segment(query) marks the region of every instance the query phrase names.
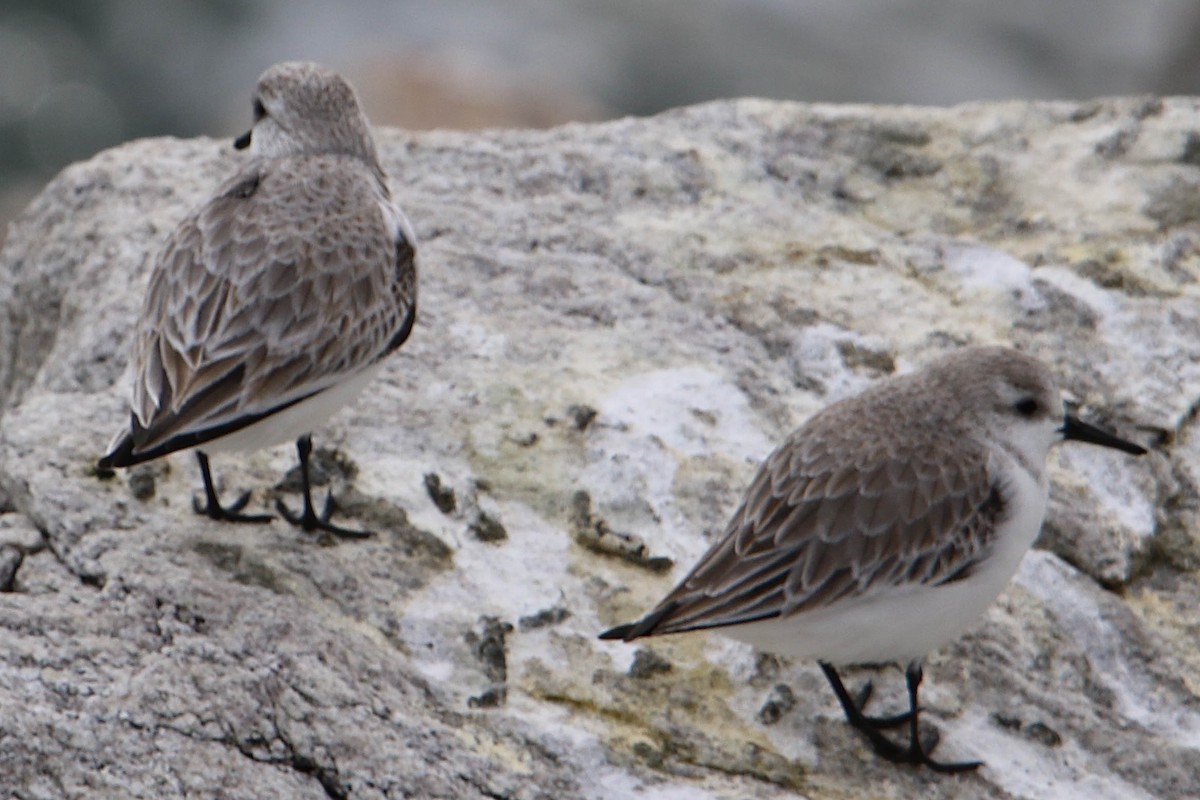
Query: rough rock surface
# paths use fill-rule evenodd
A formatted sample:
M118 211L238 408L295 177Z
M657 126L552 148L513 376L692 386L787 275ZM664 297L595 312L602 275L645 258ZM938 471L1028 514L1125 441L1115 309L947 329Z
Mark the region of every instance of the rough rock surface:
M330 544L278 522L259 527L219 525L191 513L199 476L187 453L117 476L98 475L92 465L125 417L129 337L152 256L170 230L241 158L224 141L139 140L64 171L12 227L0 271L0 777L12 797L659 798L1188 798L1200 795L1200 495L1200 440L1193 421L1200 394L1200 146L1195 100L1134 98L1078 104L988 104L945 109L812 106L744 100L597 125L477 134L379 132L385 163L422 239L421 315L413 337L362 399L315 434L330 484L350 519L380 531L371 541ZM1051 460L1054 499L1043 537L1001 599L965 637L930 657L925 695L945 759L984 758L986 768L951 778L880 762L845 724L815 665L763 656L718 637L682 636L636 646L596 641L596 632L647 609L720 531L760 457L817 408L882 376L966 343L1013 342L1052 363L1084 413L1154 447L1143 460L1084 446L1063 446ZM291 447L213 460L226 489L255 488L253 508L287 495ZM898 671L855 672L875 679L882 709L902 702Z

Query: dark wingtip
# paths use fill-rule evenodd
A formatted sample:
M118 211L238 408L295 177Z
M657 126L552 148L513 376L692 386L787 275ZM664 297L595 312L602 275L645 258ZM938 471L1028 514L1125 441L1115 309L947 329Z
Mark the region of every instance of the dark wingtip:
M671 601L659 607L637 622L614 627L600 634L599 638L605 640L617 640L630 641L645 636L654 635L658 626L679 607L679 602Z
M98 460L96 465L98 469L107 470L116 467L126 467L138 462L133 455L134 443L132 435L126 434L109 453Z
M602 640L623 640L628 641L631 637L629 635L635 626L634 624L627 624L614 627L600 634L598 638Z

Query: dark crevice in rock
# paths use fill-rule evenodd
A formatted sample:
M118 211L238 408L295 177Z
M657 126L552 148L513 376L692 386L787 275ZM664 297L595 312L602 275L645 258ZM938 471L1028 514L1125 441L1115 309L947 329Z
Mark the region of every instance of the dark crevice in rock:
M494 800L513 800L510 795L499 793L481 783L476 775L459 772L456 776L482 796Z
M458 507L454 488L443 484L439 475L431 472L424 475L424 485L431 500L442 513L448 515L453 515Z
M530 615L523 616L518 619L518 626L521 631L534 630L558 624L571 617L570 610L562 606L556 606L549 608L543 609Z
M316 780L331 800L347 800L350 792L331 755L328 764L321 763L314 755L301 752L286 734L278 719L278 708L272 708L270 716L275 739L269 740L259 736L239 737L230 727L222 741L251 761L264 764L284 766ZM283 746L284 752L282 756L266 755L273 749L269 746L276 741ZM262 748L263 752L258 752L258 748Z
M296 753L293 749L290 767L296 771L314 778L319 782L328 797L334 800L345 800L349 795L349 791L343 784L336 768L327 768L316 763L311 757Z
M23 549L10 545L0 547L0 593L7 593L16 591L16 576L24 557Z
M48 551L55 560L70 574L76 578L82 585L98 589L103 589L107 581L107 576L104 572L90 570L72 562L65 554L55 547L46 527L38 523L35 517L29 516L28 518L38 532L40 538L34 545L20 549L22 553L22 562L24 557Z
M286 767L317 781L328 797L334 800L346 800L351 794L335 765L323 765L310 755L300 752L273 721L275 738L269 740L259 735L239 736L228 722L221 720L206 720L215 723L224 730L221 736L208 735L169 722L161 721L149 725L135 719L127 719L125 723L137 730L144 730L156 735L164 731L195 741L221 745L257 764ZM269 753L273 742L279 742L285 750L282 756L266 755L255 750L260 749Z
M635 651L634 657L628 672L629 676L636 679L646 679L656 675L672 672L673 667L670 661L655 651L645 648L640 648Z
M763 725L772 725L776 723L786 714L794 708L797 702L796 696L789 686L781 683L774 686L763 705L759 710L756 716Z
M581 432L586 431L589 426L594 421L598 414L597 410L585 404L574 404L567 407L567 414L571 419L576 430Z
M485 675L491 684L482 694L469 698L468 705L473 708L485 708L504 705L507 698L507 665L506 636L513 631L513 625L491 616L482 616L479 621L481 628L480 632L470 632L465 636L482 666Z
M675 563L668 557L650 555L649 547L641 538L635 535L612 530L606 521L592 512L590 494L580 489L572 496L570 522L575 540L582 546L598 554L616 557L659 574L669 571Z
M468 530L480 541L491 543L499 543L508 539L507 529L499 520L481 509L476 516L475 520L468 525Z

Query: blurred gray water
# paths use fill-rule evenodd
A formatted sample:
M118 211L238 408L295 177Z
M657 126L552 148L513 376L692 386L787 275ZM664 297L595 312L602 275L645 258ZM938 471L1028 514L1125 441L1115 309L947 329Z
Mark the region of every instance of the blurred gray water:
M0 0L0 221L9 217L61 166L127 139L150 135L234 135L248 123L250 90L259 71L275 61L300 58L327 62L356 83L374 122L415 127L531 126L655 111L712 98L746 95L813 101L943 104L1000 98L1072 98L1131 93L1194 94L1200 84L1200 3L1189 0L487 0L366 0L335 4L316 0Z

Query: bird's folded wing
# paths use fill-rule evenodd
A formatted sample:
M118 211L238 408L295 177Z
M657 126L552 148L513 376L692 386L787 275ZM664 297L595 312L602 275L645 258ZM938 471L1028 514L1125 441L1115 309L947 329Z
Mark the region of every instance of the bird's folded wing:
M134 453L170 452L173 440L183 447L223 434L324 389L372 364L400 343L411 327L417 301L413 245L391 229L378 203L367 192L323 208L301 189L289 188L260 171L231 180L219 195L184 221L170 239L150 280L136 344L136 371L133 403Z
M965 577L992 547L994 530L1005 511L1005 490L991 479L986 451L955 448L943 451L962 454L948 459L933 456L934 447L917 452L862 454L838 447L838 442L804 442L802 429L763 464L721 539L645 620L630 627L631 636L731 625L817 609L839 601L920 585L937 585Z

